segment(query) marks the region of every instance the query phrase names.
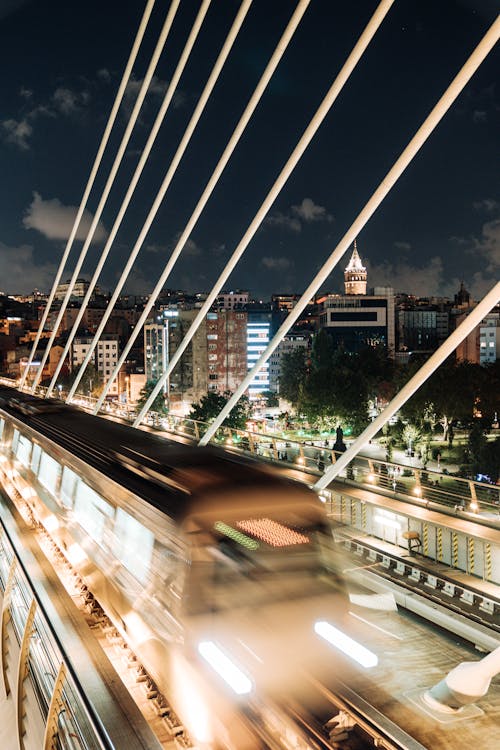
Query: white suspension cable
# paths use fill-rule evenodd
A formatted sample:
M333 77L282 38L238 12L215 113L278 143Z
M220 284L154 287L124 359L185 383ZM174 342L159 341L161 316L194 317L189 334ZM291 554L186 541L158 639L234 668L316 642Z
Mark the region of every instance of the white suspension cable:
M118 362L97 403L93 413L97 413L117 376L145 322L174 265L198 220L226 165L268 84L296 29L311 0L299 0L296 9L279 42L227 145L188 222L176 245L168 262L154 289L142 314ZM142 244L161 203L161 191L155 201L141 233L136 244Z
M227 264L168 365L134 422L135 427L139 425L165 382L169 376L210 309L217 296L247 247L285 183L302 156L358 62L361 58L374 35L393 4L394 0L383 0L377 8L312 119L282 170Z
M327 279L338 262L350 246L422 146L496 43L500 33L500 21L498 18L488 31L400 156L342 239L285 320L274 337L246 377L201 439L200 445L205 445L228 415L258 371L264 365L292 326L298 319L312 297Z
M375 435L418 389L472 331L500 300L500 281L490 291L465 319L404 386L381 413L361 434L349 448L327 470L314 486L318 489L326 488L357 454L362 447Z
M110 172L89 231L77 262L66 293L60 308L48 343L40 364L39 371L34 381L32 390L35 390L43 374L43 369L53 343L57 335L59 326L69 301L89 247L103 211L133 130L156 67L172 25L180 0L173 0L170 7L147 71L140 89L132 112ZM205 0L208 4L211 0Z
M21 379L19 387L23 387L34 357L59 283L65 266L92 187L96 176L128 82L152 11L156 0L148 0L126 67L103 135L101 141L76 217L55 277L39 326L28 361Z
M194 111L162 184L163 197L170 184L208 101L251 4L253 0L243 0L239 10ZM128 205L131 197L153 144L173 93L177 84L173 85L175 77L175 73L161 109L142 155L103 252L80 312L76 320L49 388L48 395L53 390L64 359L68 352L83 314L83 310L87 305ZM131 253L110 300L89 349L66 399L68 402L72 399L117 301L142 245L136 243Z

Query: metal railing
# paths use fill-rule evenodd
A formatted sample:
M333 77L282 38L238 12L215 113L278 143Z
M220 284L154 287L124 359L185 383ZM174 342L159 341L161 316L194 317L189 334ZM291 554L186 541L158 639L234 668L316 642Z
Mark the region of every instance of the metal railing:
M424 506L429 502L458 510L470 511L477 515L478 522L483 517L500 524L500 487L453 475L446 472L419 466L400 464L359 455L338 475L341 480L370 487L385 494L403 495ZM218 429L211 442L231 450L249 454L319 476L340 454L333 450L333 438L298 439L271 433L236 429L224 426ZM171 414L163 417L155 412L148 412L145 424L198 442L208 428L207 423ZM127 405L107 403L102 410L103 414L113 415L132 422L136 413ZM93 409L97 400L90 396L77 395L72 402L88 410ZM0 377L0 384L15 386L14 381ZM45 389L38 387L37 392L42 396Z

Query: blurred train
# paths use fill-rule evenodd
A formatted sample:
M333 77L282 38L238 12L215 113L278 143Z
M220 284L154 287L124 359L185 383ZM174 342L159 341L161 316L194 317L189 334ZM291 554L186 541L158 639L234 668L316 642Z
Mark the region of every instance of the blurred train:
M247 717L268 699L281 701L302 679L302 670L315 664L319 670L332 660L314 623L341 620L347 607L331 530L317 495L306 486L283 477L270 468L214 448L189 447L61 405L38 411L31 397L27 410L22 393L10 398L0 389L0 459L5 472L93 593L175 709L197 747L239 750L261 747Z

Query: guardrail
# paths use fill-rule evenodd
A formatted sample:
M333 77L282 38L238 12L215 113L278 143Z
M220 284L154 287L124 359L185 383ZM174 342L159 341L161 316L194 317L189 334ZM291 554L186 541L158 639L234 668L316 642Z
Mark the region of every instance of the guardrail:
M500 523L500 487L449 474L443 471L394 463L359 455L340 473L340 477L374 489L379 488L385 493L408 496L425 505L426 501L476 513L480 522L482 514L491 521ZM227 448L291 466L296 469L319 475L341 455L333 450L333 440L295 440L270 433L236 429L223 426L216 432L211 442ZM154 412L149 412L146 421L152 427L199 441L208 427L207 423L171 414L164 417ZM132 422L136 413L125 405L107 403L102 410L103 414L113 415ZM71 402L87 409L92 409L97 401L93 397L79 395ZM15 387L15 382L6 378L0 378L0 384ZM37 393L44 395L46 389L38 388Z
M24 682L29 677L45 728L43 750L47 750L56 746L62 750L112 750L105 731L89 705L83 689L74 673L45 612L29 580L29 576L15 550L7 529L0 518L0 585L3 596L1 619L1 639L2 669L0 677L3 681L6 696L13 695L17 710L17 746L23 750L30 737L25 736L26 728L24 701L26 700ZM19 664L12 664L7 643L9 622L19 647ZM17 668L17 690L9 684L9 676L16 673Z

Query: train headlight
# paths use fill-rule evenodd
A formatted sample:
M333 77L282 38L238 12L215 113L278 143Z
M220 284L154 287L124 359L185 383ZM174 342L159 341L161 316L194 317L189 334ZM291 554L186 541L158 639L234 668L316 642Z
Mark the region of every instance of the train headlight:
M314 626L314 631L332 645L357 662L362 666L368 668L375 667L378 663L378 657L372 652L326 621L317 621Z
M232 660L212 641L204 641L199 643L198 650L203 657L217 673L221 676L237 695L242 695L250 693L252 689L252 682Z

